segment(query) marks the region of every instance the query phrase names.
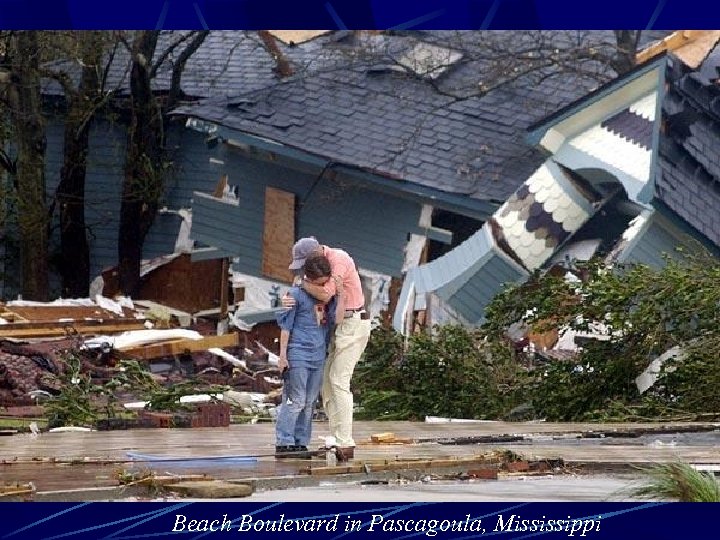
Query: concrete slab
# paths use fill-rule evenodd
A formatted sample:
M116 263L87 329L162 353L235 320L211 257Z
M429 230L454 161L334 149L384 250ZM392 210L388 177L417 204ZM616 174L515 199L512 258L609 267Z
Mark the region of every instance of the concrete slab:
M612 501L632 501L628 491L638 484L638 480L631 477L612 477L608 476L580 477L547 477L519 478L511 480L489 481L412 483L401 485L367 485L338 483L309 487L292 488L276 491L255 492L251 497L242 500L248 502L326 502L330 500L342 502L470 502L525 501L529 502ZM176 498L164 498L159 500L172 501ZM194 500L183 497L183 501Z

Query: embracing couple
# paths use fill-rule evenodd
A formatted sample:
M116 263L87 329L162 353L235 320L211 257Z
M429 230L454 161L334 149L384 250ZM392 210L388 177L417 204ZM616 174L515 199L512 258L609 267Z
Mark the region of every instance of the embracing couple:
M293 247L291 269L297 273L295 284L281 300L285 310L277 316L281 331L279 368L283 374L283 393L276 426L276 457L309 457L308 445L311 437L313 407L322 388L323 408L328 417L330 434L334 439L338 462L353 459L355 443L352 436L353 408L353 396L350 390L350 383L355 366L364 352L370 334L371 324L369 315L364 308L365 303L359 275L354 261L345 251L322 245L313 237L299 239Z

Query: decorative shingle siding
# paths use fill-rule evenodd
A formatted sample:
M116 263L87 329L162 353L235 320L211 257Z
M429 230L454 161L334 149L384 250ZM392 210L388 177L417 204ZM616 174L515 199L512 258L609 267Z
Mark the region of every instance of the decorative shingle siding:
M666 74L668 81L666 97L663 103L663 133L659 150L659 166L656 172L656 194L659 199L715 245L720 246L720 127L720 87L716 84L717 70L720 65L720 46L716 46L697 71L692 71L676 60L669 62Z
M534 270L542 266L569 236L576 232L595 212L592 203L573 183L570 176L554 162L548 160L523 184L493 216L500 228L513 256L517 257L527 269Z
M629 107L572 138L568 144L598 161L600 168L611 167L629 176L631 180L643 185L649 180L652 155L651 147L653 126L655 115L656 92L652 92Z

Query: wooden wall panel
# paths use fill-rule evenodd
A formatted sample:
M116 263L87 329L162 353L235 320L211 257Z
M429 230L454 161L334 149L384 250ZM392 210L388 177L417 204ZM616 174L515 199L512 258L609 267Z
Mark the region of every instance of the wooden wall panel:
M264 276L283 282L291 282L293 278L293 272L288 269L291 258L291 253L295 238L295 194L267 186L265 193L262 265L262 272Z

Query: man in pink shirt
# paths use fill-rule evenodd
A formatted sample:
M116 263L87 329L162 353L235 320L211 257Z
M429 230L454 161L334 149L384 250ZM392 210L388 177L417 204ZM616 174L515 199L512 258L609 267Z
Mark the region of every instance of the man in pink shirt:
M330 434L336 439L338 461L346 461L353 458L355 443L352 436L353 408L353 396L350 390L350 383L355 366L363 354L369 338L371 327L370 317L364 308L365 303L359 275L353 259L343 250L322 245L313 237L298 239L292 250L293 261L288 268L295 271L301 271L309 255L317 254L324 255L329 260L333 278L322 287L303 279L302 286L312 296L326 303L334 296L338 296L338 301L344 302L344 318L338 321L330 347L324 371L322 391L323 407L328 417ZM283 306L292 307L292 298L283 297Z

